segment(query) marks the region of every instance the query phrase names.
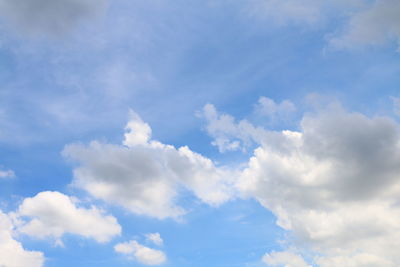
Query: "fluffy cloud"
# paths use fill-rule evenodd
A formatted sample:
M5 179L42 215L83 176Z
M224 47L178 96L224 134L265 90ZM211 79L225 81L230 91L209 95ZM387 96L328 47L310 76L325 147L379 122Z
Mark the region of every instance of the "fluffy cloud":
M1 170L0 168L0 179L3 178L14 178L15 176L15 175L14 171L10 170Z
M58 192L48 192L40 192L34 198L26 198L20 206L16 214L21 218L28 217L32 219L22 223L18 228L19 232L40 238L45 238L52 237L59 241L62 235L66 233L80 235L87 238L92 238L99 242L107 242L113 237L121 233L121 228L116 219L112 216L108 215L104 215L102 211L95 207L89 209L78 207L71 198Z
M24 267L28 266L33 267L39 267L43 266L44 262L44 258L43 253L34 251L29 251L25 250L19 242L14 239L12 235L14 227L11 220L7 215L0 211L0 266L5 267Z
M147 241L152 243L158 246L162 246L163 244L163 239L161 237L159 233L150 233L145 235Z
M211 160L192 151L187 147L176 148L150 139L151 130L149 126L141 120L139 116L132 112L132 119L127 123L125 138L122 145L105 144L97 142L91 142L89 146L78 144L68 145L64 151L64 155L78 162L79 166L74 171L74 185L84 189L94 197L123 206L133 213L146 215L162 219L169 217L178 217L185 213L184 209L175 203L180 189L185 188L190 191L202 201L210 205L219 205L230 199L232 194L231 179L231 173L215 166Z
M4 18L20 29L27 32L38 34L42 34L42 33L55 35L69 30L81 21L102 11L105 7L107 3L107 0L37 0L33 1L29 0L20 0L16 1L12 0L0 0L0 16Z
M131 241L117 244L114 248L116 252L127 255L128 257L133 259L143 264L148 265L159 265L166 262L167 258L164 252L144 246L140 244L137 241L133 240Z
M262 260L263 262L270 266L275 266L294 267L311 267L311 265L308 265L301 256L298 255L288 251L284 251L282 252L272 252L264 255L263 259Z
M304 116L301 122L300 132L286 131L276 132L260 129L257 135L248 134L255 137L253 141L259 144L242 173L237 186L244 197L254 197L264 206L276 215L278 225L293 234L293 244L301 248L308 247L320 256L314 259L321 266L396 266L400 264L400 258L396 250L400 243L400 227L397 223L400 219L399 197L400 189L400 134L399 125L392 119L385 117L370 118L358 113L349 113L338 107L330 107L325 110Z

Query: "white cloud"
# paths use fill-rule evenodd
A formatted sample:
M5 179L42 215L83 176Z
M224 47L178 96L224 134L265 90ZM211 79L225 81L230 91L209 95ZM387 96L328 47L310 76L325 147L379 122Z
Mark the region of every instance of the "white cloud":
M336 262L344 262L339 266L373 266L396 266L400 264L400 259L396 249L400 244L400 208L399 204L400 182L400 134L399 125L392 119L385 117L370 118L358 113L350 113L334 105L325 110L303 116L300 132L287 131L275 132L260 128L257 135L250 135L259 146L254 152L241 176L237 185L244 197L254 197L265 207L273 212L277 217L277 224L290 232L293 236L293 245L303 248L308 247L313 252L322 256L316 259L321 267L334 266ZM239 127L232 117L232 127ZM375 264L378 262L385 262L388 264Z
M7 215L0 211L0 266L5 267L42 267L44 263L44 258L43 253L35 251L29 251L25 250L19 242L14 239L12 235L14 227L10 219Z
M311 267L311 265L308 265L301 256L298 255L288 251L284 251L280 252L272 252L264 255L262 261L268 265L269 266L275 266L294 267ZM339 266L341 265L336 265Z
M273 119L280 118L286 119L288 115L296 110L295 106L291 101L287 100L283 100L281 103L277 103L272 99L265 97L260 97L257 104L255 108L255 113L259 115L269 117Z
M117 244L114 248L116 252L127 255L129 257L143 264L148 265L159 265L166 262L167 258L164 252L144 246L140 244L137 241L133 240L131 241Z
M206 104L203 109L198 115L206 120L207 123L206 128L207 132L210 136L214 138L213 145L217 146L220 152L239 150L245 150L252 144L254 140L259 138L265 131L262 129L255 127L246 120L242 120L237 123L233 117L227 114L219 114L214 106L210 104Z
M50 237L55 239L60 242L62 235L66 233L80 235L87 238L92 238L99 242L106 242L115 236L121 234L121 228L115 217L109 215L105 215L102 211L95 207L87 208L78 207L71 198L58 192L52 192L48 191L37 194L34 198L26 198L19 207L16 215L24 222L18 227L18 231L28 235L40 238L46 238ZM26 223L23 219L27 217L31 218Z
M20 0L16 1L12 0L0 0L0 16L4 18L18 28L29 33L42 34L42 33L56 35L69 30L82 20L95 15L104 10L107 4L107 0L37 0L33 1L29 0Z
M399 41L400 35L400 2L396 0L377 0L372 2L370 4L351 15L350 20L343 34L331 40L332 45L341 48L349 48L360 45L379 45L385 43L390 40Z
M232 197L231 186L232 174L226 170L216 167L211 160L192 151L187 147L176 148L150 139L151 130L149 126L141 120L139 116L134 114L131 120L127 123L124 145L103 144L98 142L91 142L89 146L78 144L67 145L64 151L64 155L76 161L81 165L74 170L74 185L84 189L95 197L124 207L132 212L162 219L169 217L178 217L185 213L184 209L175 203L179 191L183 187L193 192L197 198L210 205L220 205Z
M10 170L1 170L0 168L0 179L3 178L14 178L16 177L14 171Z
M149 242L151 242L158 246L162 246L163 244L163 240L160 235L159 233L150 233L145 235L146 236L146 240Z

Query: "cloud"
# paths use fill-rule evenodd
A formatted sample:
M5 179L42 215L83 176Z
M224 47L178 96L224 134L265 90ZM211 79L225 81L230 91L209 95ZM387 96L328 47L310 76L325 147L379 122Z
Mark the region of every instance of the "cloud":
M14 178L16 177L14 171L10 170L1 170L0 168L0 179L3 178Z
M158 246L162 246L163 244L163 239L161 237L159 233L150 233L145 235L147 241L152 243Z
M272 99L265 97L260 97L256 106L255 107L255 113L262 116L269 117L273 119L281 117L285 118L291 113L295 111L296 109L295 105L290 101L288 100L284 100L280 103L277 103Z
M246 120L242 120L237 123L233 117L227 114L219 114L215 107L211 103L204 106L202 111L197 114L201 117L205 119L207 124L206 126L206 130L209 135L214 138L212 145L217 146L220 152L233 151L241 149L241 150L245 150L253 143L254 139L256 139L266 131L255 127Z
M258 145L242 173L237 186L243 196L257 199L264 207L272 211L277 216L277 224L291 233L292 237L287 242L301 249L310 248L311 252L320 255L314 259L321 266L339 266L375 266L399 266L400 260L396 249L400 244L400 227L397 223L400 219L399 195L400 191L400 132L398 123L387 117L368 117L362 114L349 112L340 107L334 105L304 116L299 131L270 131L262 128L252 138ZM239 128L240 122L231 124Z
M131 241L117 244L114 248L115 251L119 253L124 254L133 259L143 264L148 265L159 265L166 262L167 258L164 252L144 246L140 244L137 241L133 240Z
M106 242L121 233L121 228L114 216L106 215L100 210L93 206L89 209L78 207L71 198L58 192L45 191L38 194L32 198L26 198L19 207L16 215L22 220L22 224L18 226L18 231L25 234L39 238L56 238L60 243L60 238L66 233L78 235L88 238L92 238L99 242ZM27 216L31 220L24 221Z
M42 267L44 263L44 257L43 253L35 251L29 251L25 250L21 244L13 238L13 231L14 227L9 217L0 210L0 266L5 267L24 267L28 266L33 267Z
M176 148L150 139L151 129L137 114L132 113L132 117L127 125L123 145L105 144L94 141L87 146L79 144L72 144L65 147L63 154L79 163L78 167L74 169L74 185L85 190L95 197L121 206L134 213L155 217L161 219L169 217L177 218L185 213L184 209L175 203L179 196L178 192L184 188L190 191L203 202L213 206L217 206L229 200L232 196L232 176L230 172L222 168L216 167L211 160L192 151L187 147Z
M352 48L368 45L381 45L391 41L399 42L400 34L400 19L398 15L400 11L400 3L396 0L376 0L372 1L362 0L353 0L345 1L339 0L329 1L307 0L286 0L282 1L276 0L252 0L250 6L250 14L255 15L260 18L265 18L277 25L296 25L310 27L320 26L325 21L334 21L338 26L335 30L326 36L330 46L339 49L354 49Z
M394 97L392 97L393 105L393 110L395 114L395 115L400 116L400 98Z
M400 12L400 2L396 0L378 0L370 2L372 3L350 16L349 22L343 34L330 40L332 45L341 48L349 48L361 45L380 45L393 40L398 42L400 37L400 16L398 15Z
M265 254L262 260L265 263L269 266L275 266L294 267L311 267L311 265L308 265L301 256L298 255L288 251L285 251L281 252L273 252Z
M29 0L20 0L16 1L12 0L0 0L0 17L2 17L8 22L12 24L19 29L26 32L36 34L46 34L57 35L70 30L80 22L95 15L104 10L107 4L107 0L37 0L33 1Z

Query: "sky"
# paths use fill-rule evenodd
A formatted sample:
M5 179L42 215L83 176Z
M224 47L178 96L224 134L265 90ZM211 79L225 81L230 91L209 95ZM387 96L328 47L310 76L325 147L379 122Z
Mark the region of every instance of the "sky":
M400 266L400 148L400 2L396 0L219 0L150 0L0 0L0 267L138 266L193 267L345 267Z

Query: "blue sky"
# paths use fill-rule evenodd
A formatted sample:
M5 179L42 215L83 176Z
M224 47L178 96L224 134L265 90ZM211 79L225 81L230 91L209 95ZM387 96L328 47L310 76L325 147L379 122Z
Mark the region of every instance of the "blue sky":
M0 267L121 266L233 266L256 267L266 266L317 267L346 266L400 266L400 259L395 249L400 243L399 210L400 166L400 67L398 41L400 37L400 5L397 0L332 0L323 2L316 0L181 1L67 0L0 0Z

